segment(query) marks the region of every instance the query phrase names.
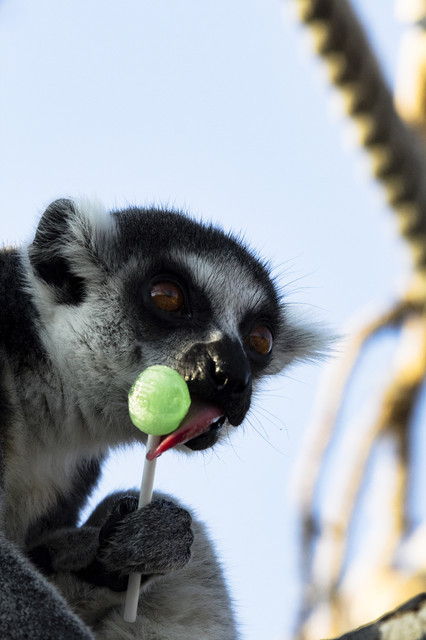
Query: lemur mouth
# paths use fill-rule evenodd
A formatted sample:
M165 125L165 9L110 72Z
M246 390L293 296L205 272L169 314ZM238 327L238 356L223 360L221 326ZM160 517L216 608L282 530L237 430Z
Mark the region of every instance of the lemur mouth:
M187 414L178 428L170 434L166 436L162 436L159 444L155 449L148 451L146 456L148 460L152 460L171 448L183 444L193 450L203 450L213 445L217 440L226 418L223 411L220 407L204 402L198 398L196 399L192 397L190 407Z

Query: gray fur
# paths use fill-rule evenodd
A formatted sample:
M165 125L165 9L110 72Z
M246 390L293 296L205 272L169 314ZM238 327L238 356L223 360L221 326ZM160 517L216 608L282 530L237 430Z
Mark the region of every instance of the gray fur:
M135 529L127 531L126 516L120 521L119 532L113 531L108 540L99 545L99 534L110 513L119 503L119 493L105 499L82 528L46 534L37 541L35 548L48 550L53 569L49 579L56 584L76 613L94 630L96 638L108 640L125 640L135 638L139 640L172 639L198 640L202 638L225 640L237 637L231 604L225 586L221 569L203 526L185 510L177 506L164 495L154 494L153 505L133 513ZM125 594L91 584L80 577L81 569L91 564L99 557L110 573L137 570L143 572L139 612L136 622L131 625L124 623L121 617ZM155 541L151 539L155 530ZM70 551L64 553L64 546Z
M137 511L137 500L134 505L134 511L125 515L111 535L108 536L100 551L100 558L108 573L118 572L127 575L132 572L140 572L144 574L163 574L184 567L190 559L193 536L191 528L191 518L188 512L172 502L162 499L154 499L152 503ZM155 539L152 534L154 530L156 532Z
M4 640L27 640L31 638L54 640L65 636L77 640L88 640L94 637L89 630L76 615L72 613L63 597L48 583L40 573L36 571L9 540L0 535L1 598L0 603L0 637Z
M191 394L222 407L226 420L223 430L218 423L205 435L179 448L206 448L225 436L230 425L242 424L254 392L263 376L276 373L295 359L315 357L322 348L321 333L294 320L278 295L267 268L235 238L211 226L204 226L181 214L156 210L130 209L109 214L97 205L60 200L47 207L30 247L0 252L0 529L1 578L0 601L0 636L3 640L30 637L34 640L92 638L91 627L98 638L203 639L237 638L229 601L213 552L201 526L181 508L166 501L145 509L145 525L140 514L126 513L116 528L110 526L116 515L103 513L104 522L77 529L80 510L97 480L102 459L111 446L147 440L129 421L126 393L140 371L153 364L170 365L186 378ZM149 572L144 588L138 624L125 632L119 612L123 594L113 589L133 566ZM177 279L184 292L185 303L179 315L159 312L150 300L150 283L161 277ZM246 338L256 324L268 324L274 336L274 348L268 356L255 355ZM42 575L44 571L69 601L69 607ZM32 557L32 565L25 558L26 552Z

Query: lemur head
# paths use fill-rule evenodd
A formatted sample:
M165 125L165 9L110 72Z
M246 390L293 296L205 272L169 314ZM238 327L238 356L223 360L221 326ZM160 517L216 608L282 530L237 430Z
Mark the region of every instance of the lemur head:
M59 200L51 204L41 218L34 240L28 249L29 288L39 316L39 331L43 345L63 386L78 405L88 430L95 422L103 432L94 436L116 442L144 438L129 422L127 407L127 393L138 373L152 364L164 364L177 370L186 380L194 403L221 407L221 415L206 433L186 443L191 449L205 449L216 442L223 424L241 425L250 406L253 389L264 376L279 372L294 359L314 356L321 347L318 333L311 327L306 328L293 321L270 276L268 268L236 238L211 225L204 225L179 212L134 208L106 213L98 206Z

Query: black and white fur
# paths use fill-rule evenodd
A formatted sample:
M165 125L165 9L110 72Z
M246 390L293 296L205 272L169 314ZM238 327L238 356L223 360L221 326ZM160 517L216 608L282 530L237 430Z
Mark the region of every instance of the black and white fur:
M268 269L235 238L210 225L203 225L180 213L136 208L108 213L98 205L61 200L52 203L42 217L32 244L22 249L6 249L1 252L0 359L0 499L0 637L4 640L31 640L137 638L142 640L221 639L238 637L221 572L202 526L175 502L163 496L137 513L132 496L112 496L102 503L85 526L77 528L80 511L98 478L101 462L108 450L116 445L147 440L128 420L127 392L140 371L153 364L170 365L184 376L193 395L222 407L227 420L180 448L187 450L208 448L245 419L254 389L265 375L276 374L295 359L314 357L322 347L320 333L293 320L268 273ZM125 624L120 616L127 574L135 569L143 572L142 604L136 625ZM178 314L156 308L150 297L150 286L159 279L174 280L183 291L184 303ZM252 328L259 324L268 326L275 340L270 354L255 354L248 340Z

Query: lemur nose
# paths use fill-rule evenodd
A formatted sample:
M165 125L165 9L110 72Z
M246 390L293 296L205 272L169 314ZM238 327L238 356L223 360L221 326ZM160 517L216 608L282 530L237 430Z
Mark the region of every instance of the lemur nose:
M252 381L250 364L243 348L239 341L224 336L222 339L208 343L199 343L195 345L186 353L182 362L182 373L187 381L190 392L204 400L218 405L223 409L230 424L237 426L242 422L250 406L252 387Z
M251 374L249 369L243 366L237 366L231 371L229 366L227 367L222 364L214 355L211 360L209 370L209 374L216 387L219 392L226 390L230 393L239 394L244 393L250 384L251 380Z

